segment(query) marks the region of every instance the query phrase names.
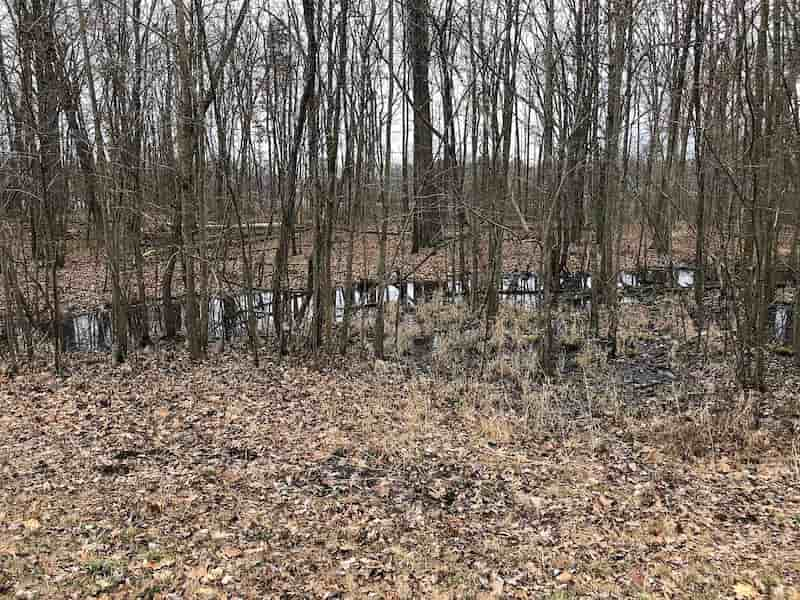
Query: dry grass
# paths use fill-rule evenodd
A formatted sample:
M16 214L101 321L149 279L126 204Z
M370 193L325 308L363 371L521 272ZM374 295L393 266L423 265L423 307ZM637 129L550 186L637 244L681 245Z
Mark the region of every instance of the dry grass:
M221 355L201 366L190 364L182 352L170 359L164 355L136 358L129 373L74 361L72 377L59 384L43 372L27 372L2 386L0 445L8 463L0 462L0 592L21 597L206 597L210 598L345 597L428 598L733 597L736 584L752 586L763 597L791 597L798 585L795 518L799 510L796 458L779 455L777 439L731 444L738 431L746 431L748 405L745 398L727 420L705 421L690 434L714 452L688 457L674 451L679 430L671 420L634 418L609 370L601 385L590 368L569 380L527 380L521 392L467 370L456 376L419 374L397 361L318 369L273 362L270 355L256 372L236 353ZM760 464L745 461L745 454L759 451Z
M714 408L709 405L655 419L648 437L669 452L685 460L734 454L745 460L766 450L771 444L768 432L757 427L756 412L757 398L750 394L741 394L727 405Z

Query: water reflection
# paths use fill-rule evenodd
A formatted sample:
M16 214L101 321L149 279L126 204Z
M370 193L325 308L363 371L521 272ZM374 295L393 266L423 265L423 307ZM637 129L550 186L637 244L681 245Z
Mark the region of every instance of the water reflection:
M793 305L786 303L775 303L770 307L769 312L773 326L773 332L774 338L778 343L791 344L793 339Z
M61 325L63 350L99 352L110 350L113 336L109 309L101 309L65 319ZM208 339L224 338L228 340L247 335L248 298L245 293L212 296L208 308ZM384 287L384 302L398 302L410 310L440 293L451 301L462 302L469 287L469 280L442 283L431 281L407 281L390 283ZM621 302L633 302L633 296L625 294L623 290L662 285L690 288L694 285L694 270L685 268L655 269L620 273L618 285L623 291ZM526 309L539 309L542 301L542 280L536 273L521 272L503 274L500 291L501 302ZM166 330L161 304L131 306L129 313L129 329L133 344L144 337L145 322L150 340L163 338ZM592 280L590 273L578 272L559 276L560 292L559 301L581 309L589 309ZM273 332L272 311L273 293L268 290L255 290L250 297L258 336L270 336ZM350 290L353 314L378 306L378 288L375 282L359 281ZM287 314L294 326L308 320L311 312L306 293L290 291L284 298ZM791 333L791 306L775 305L773 320L775 338L786 339ZM347 290L338 286L335 290L335 320L340 323L344 318ZM185 304L177 300L173 307L178 310L176 328L177 334L185 334Z
M112 339L111 317L108 311L101 309L93 312L76 316L62 322L62 346L64 351L107 351L111 349Z

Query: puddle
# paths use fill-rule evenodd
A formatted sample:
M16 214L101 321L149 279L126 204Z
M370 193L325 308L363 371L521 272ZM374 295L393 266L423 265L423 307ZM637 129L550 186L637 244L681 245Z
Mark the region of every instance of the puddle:
M63 351L104 352L111 350L112 340L111 313L106 307L66 318L61 324ZM246 313L247 297L243 292L237 295L215 296L210 299L208 310L208 339L245 337L247 333ZM668 286L690 288L694 283L694 270L682 267L673 269L653 269L621 273L618 281L623 303L633 302L641 290ZM439 282L435 281L408 281L386 285L384 301L399 302L410 309L433 298L435 294L441 293L451 301L460 303L464 298L464 284L460 281ZM542 301L542 280L538 274L529 272L503 274L499 298L503 303L532 310L539 309ZM591 274L583 272L561 275L558 298L561 303L583 310L590 308ZM157 303L129 307L129 329L133 343L142 337L143 317L146 310L150 339L157 340L165 335L165 327L161 304ZM271 314L272 292L268 290L253 291L252 299L258 335L268 337L275 334ZM353 285L353 316L377 306L377 286L375 282L363 281ZM791 341L791 305L775 304L770 316L776 339ZM301 314L308 319L307 296L302 292L289 292L285 300L293 322L297 322ZM335 291L335 318L338 323L344 319L346 290L339 286ZM184 335L185 308L180 299L175 299L175 306L180 308L176 330L179 334Z
M784 344L791 345L793 341L793 308L792 304L786 303L776 303L770 306L768 314L768 319L773 325L773 329L772 333L775 341Z
M675 286L688 289L694 285L694 269L686 267L676 267L671 270L667 269L643 269L635 271L622 271L619 276L617 284L619 288L639 288L649 286ZM542 291L541 279L536 273L511 273L503 276L503 290L518 293L538 293ZM582 272L577 272L560 276L560 288L562 292L592 290L592 278L590 273Z
M63 351L102 352L111 350L112 341L111 312L103 308L64 319L61 325ZM242 293L237 295L215 296L209 300L208 313L208 339L245 337L247 333L247 295ZM164 337L166 331L161 303L129 307L129 330L133 341L141 338L144 320L142 312L146 310L150 339L156 340ZM408 282L402 285L387 285L385 292L385 301L399 301L408 306L413 306L420 302L429 301L441 286L434 282ZM252 303L256 318L257 335L268 337L274 334L272 315L273 292L266 290L253 291ZM353 313L377 306L377 286L370 283L359 283L353 287ZM307 315L309 310L306 306L308 296L303 293L294 292L287 294L286 302L291 320L295 323L301 314ZM344 319L346 293L343 287L335 289L335 318L338 323ZM180 308L175 330L181 335L185 335L185 304L177 298L174 305Z

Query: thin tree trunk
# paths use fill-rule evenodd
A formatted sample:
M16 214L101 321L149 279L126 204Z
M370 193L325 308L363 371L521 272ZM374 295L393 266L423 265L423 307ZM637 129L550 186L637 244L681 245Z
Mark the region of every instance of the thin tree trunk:
M391 193L392 115L394 92L394 0L389 0L387 32L389 81L387 100L387 114L385 128L385 148L383 182L381 193L381 208L380 235L378 253L378 276L377 307L375 333L375 353L378 358L384 358L384 299L386 287L386 250L388 219L388 208L392 197Z
M310 104L314 101L317 69L317 44L314 14L315 9L314 0L303 0L304 19L307 37L307 61L305 69L303 93L302 91L289 159L286 196L283 206L283 214L278 247L275 254L272 287L273 291L272 314L281 353L286 351L286 341L283 329L284 310L282 294L287 274L289 245L294 227L296 191L298 171L299 154Z

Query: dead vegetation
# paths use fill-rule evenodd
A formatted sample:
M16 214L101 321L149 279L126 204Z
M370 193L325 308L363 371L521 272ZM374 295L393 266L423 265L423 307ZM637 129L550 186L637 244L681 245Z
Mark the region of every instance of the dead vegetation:
M24 366L17 377L0 379L0 595L23 598L103 597L108 598L418 597L435 598L796 598L800 592L800 463L797 438L800 406L782 356L774 356L772 395L734 393L732 371L720 359L722 331L708 333L709 359L703 364L683 328L678 299L626 305L620 335L626 352L610 361L603 343L586 337L585 317L572 311L558 316L560 353L558 375L545 378L535 359L541 333L535 313L505 305L489 328L459 305L438 300L422 304L399 323L384 362L351 358L301 367L273 355L256 371L236 346L195 365L179 347L133 356L130 363L114 369L103 355L70 355L67 378L55 378L43 363ZM656 362L672 375L638 388L627 376L645 377Z

